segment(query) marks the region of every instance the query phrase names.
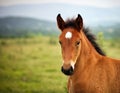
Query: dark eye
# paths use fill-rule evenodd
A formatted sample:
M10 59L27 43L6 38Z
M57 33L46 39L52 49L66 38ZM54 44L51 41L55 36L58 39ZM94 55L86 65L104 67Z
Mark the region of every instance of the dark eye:
M62 43L60 40L59 42L60 46Z
M79 46L80 42L81 41L77 41L76 44L76 46Z

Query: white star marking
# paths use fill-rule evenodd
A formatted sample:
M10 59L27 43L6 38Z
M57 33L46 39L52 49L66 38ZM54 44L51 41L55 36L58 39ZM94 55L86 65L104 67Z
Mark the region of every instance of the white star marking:
M68 31L65 35L65 38L70 39L72 38L72 33Z

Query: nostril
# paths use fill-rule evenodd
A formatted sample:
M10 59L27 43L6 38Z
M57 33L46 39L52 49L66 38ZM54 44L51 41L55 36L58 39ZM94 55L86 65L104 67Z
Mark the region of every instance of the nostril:
M74 70L73 69L72 65L69 69L64 69L62 65L61 70L65 75L72 75Z

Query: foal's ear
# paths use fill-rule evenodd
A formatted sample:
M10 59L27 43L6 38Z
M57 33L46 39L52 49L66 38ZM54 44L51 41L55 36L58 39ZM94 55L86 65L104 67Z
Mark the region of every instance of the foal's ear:
M65 23L60 14L58 14L57 19L57 24L60 30L62 31L64 28Z
M77 19L76 17L76 22L79 29L80 31L83 27L83 20L80 14L79 13Z

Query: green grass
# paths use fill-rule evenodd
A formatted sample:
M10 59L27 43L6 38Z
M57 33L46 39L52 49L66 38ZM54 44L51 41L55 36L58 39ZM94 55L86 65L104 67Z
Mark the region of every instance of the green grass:
M39 36L41 37L27 38L5 39L0 39L0 93L66 93L66 89L67 77L62 74L60 70L62 62L61 56L61 52L60 47L57 42L58 42L58 39L55 37L47 37ZM107 52L108 56L110 56L114 58L119 58L120 60L120 44L118 43L113 43L113 41L107 41L103 43L105 44L104 45L103 49Z
M25 38L17 39L1 39L0 42L1 42L0 49L0 92L3 93L49 93L65 93L65 89L64 88L66 84L66 79L62 73L60 71L61 62L60 47L56 44L50 44L49 41L52 38L48 37L39 37L35 38L31 38L23 39ZM57 42L57 40L53 41L56 42Z

